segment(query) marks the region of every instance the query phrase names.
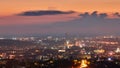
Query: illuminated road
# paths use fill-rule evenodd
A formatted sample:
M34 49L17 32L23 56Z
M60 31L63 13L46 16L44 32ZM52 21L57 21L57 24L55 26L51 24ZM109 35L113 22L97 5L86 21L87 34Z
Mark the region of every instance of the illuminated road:
M84 68L88 67L87 62L87 60L81 60L81 63L80 68Z

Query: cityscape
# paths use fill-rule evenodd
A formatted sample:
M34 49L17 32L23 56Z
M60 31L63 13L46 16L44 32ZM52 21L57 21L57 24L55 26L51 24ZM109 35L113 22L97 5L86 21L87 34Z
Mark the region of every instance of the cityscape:
M82 37L75 37L69 36L61 37L48 36L44 37L18 37L4 38L0 38L0 67L3 68L113 68L114 65L114 68L119 68L120 66L120 36L102 36L90 37L86 37L80 38Z
M120 68L120 0L0 0L0 68Z

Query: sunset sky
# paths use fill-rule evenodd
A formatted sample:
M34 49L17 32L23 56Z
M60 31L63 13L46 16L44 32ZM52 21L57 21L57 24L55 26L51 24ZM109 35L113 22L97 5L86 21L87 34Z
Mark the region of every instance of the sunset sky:
M0 35L19 34L27 34L46 33L66 33L64 32L76 33L89 34L87 33L94 34L120 34L120 12L120 0L0 0ZM86 13L87 12L89 13Z
M68 10L66 11L71 10L81 12L87 12L85 11L91 12L97 10L95 11L104 12L113 12L120 11L120 6L119 8L120 4L120 0L1 0L0 3L0 9L1 9L0 11L0 15L9 15L24 11L31 10L42 10L51 9L64 10Z

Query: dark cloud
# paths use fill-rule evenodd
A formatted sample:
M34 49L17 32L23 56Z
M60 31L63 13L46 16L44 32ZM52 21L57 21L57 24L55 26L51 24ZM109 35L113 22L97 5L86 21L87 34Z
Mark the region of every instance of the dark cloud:
M20 32L25 34L30 33L63 33L67 32L71 33L75 33L79 34L77 33L90 34L88 35L93 34L93 35L96 34L108 34L113 35L111 34L116 34L120 35L120 18L105 18L109 16L108 15L107 13L99 13L96 11L95 11L91 13L86 12L79 15L80 17L73 20L65 21L63 23L63 21L51 23L42 25L40 24L36 24L32 23L34 24L19 25L15 25L13 27L13 25L11 26L9 25L5 27L6 26L1 26L0 29L1 33L5 32L5 31L7 32L3 34L7 34L8 32L8 35L11 31L11 35L13 33L18 33ZM120 14L118 13L114 14L119 16Z
M89 34L93 35L96 34L100 35L98 34L118 34L119 36L120 32L119 28L120 24L120 19L116 18L106 18L108 15L105 13L99 13L99 14L95 12L91 13L92 14L85 12L87 13L81 14L82 18L81 17L73 20L62 22L58 22L47 24L42 25L38 24L33 24L29 25L31 24L25 25L18 25L17 27L17 25L9 27L0 27L0 31L4 30L5 32L5 29L13 33L15 33L13 32L19 33L19 32L27 34L28 33L63 33L67 32L72 33L78 33Z
M108 15L105 13L100 13L99 16L101 18L106 18Z
M85 18L90 16L88 12L84 12L86 13L80 14L81 17Z
M85 19L87 18L90 19L103 19L107 17L109 15L106 13L100 13L99 15L97 11L92 12L91 14L87 12L84 13L79 15L80 16Z
M117 11L116 13L112 14L118 17L120 17L120 15Z
M63 14L67 14L76 13L73 11L65 11L53 10L42 10L38 11L27 11L19 14L17 15L24 16L35 16L48 15L52 15Z
M97 13L99 12L95 11L90 15L93 17L98 17L98 14Z

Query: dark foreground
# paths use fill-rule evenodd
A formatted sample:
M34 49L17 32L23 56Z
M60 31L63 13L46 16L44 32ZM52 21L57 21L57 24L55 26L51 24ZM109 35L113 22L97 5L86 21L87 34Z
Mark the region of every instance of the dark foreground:
M52 59L48 60L44 61L46 60L42 61L44 60L34 60L36 61L30 60L24 60L20 61L11 59L12 60L8 59L1 59L0 62L0 68L120 68L120 61L118 60L113 60L99 59L101 60L89 59L90 60L86 59L60 59L54 60Z

